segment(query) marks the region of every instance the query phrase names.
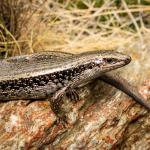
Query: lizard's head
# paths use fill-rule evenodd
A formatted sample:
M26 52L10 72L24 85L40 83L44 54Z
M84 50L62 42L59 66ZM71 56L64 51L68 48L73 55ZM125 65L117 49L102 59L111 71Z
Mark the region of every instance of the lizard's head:
M99 67L102 72L106 72L107 71L116 69L126 65L131 62L131 57L127 55L123 54L119 52L106 50L107 51L93 51L80 54L84 57L86 57L86 62L85 62L89 68Z

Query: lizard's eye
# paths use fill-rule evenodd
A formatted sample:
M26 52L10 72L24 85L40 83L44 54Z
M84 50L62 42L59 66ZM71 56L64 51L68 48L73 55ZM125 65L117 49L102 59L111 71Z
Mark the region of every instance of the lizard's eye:
M117 60L113 58L108 58L104 59L106 63L111 64L117 63L116 62Z

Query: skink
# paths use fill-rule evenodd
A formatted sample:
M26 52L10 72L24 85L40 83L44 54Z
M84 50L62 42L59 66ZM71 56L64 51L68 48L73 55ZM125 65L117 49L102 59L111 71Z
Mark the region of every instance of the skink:
M131 61L130 57L121 53L113 51L96 51L86 52L79 54L72 54L68 53L58 52L50 51L52 52L45 52L37 53L29 55L19 56L13 57L6 59L0 61L0 69L1 67L0 76L0 101L15 100L23 99L25 100L40 99L44 99L51 96L50 103L52 108L55 113L59 113L60 106L61 102L61 97L66 93L71 93L75 99L79 98L77 94L74 89L78 87L88 83L97 78L106 82L114 86L124 92L130 96L136 101L144 106L150 110L150 104L148 104L135 88L128 83L125 79L121 78L117 75L108 72L112 70L122 67L127 64Z

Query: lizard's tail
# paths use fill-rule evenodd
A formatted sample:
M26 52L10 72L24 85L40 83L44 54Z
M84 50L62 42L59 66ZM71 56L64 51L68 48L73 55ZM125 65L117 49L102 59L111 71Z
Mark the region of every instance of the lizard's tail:
M150 110L150 103L146 102L143 96L139 93L137 89L133 86L126 80L117 74L107 73L104 74L98 78L101 80L102 80L107 83L110 84L119 89L131 97L137 102L142 105L149 110Z

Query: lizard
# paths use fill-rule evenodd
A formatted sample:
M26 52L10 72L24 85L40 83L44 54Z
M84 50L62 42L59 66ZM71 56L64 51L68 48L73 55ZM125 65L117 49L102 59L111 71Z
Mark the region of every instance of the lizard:
M142 95L140 95L136 88L135 88L126 80L115 74L112 74L111 71L112 70L122 67L126 65L131 62L131 57L127 55L114 51L107 51L97 51L85 52L78 54L74 54L61 52L57 52L53 51L47 52L36 53L29 55L25 55L13 57L8 58L0 61L1 72L0 73L0 101L17 100L21 99L26 100L31 100L44 99L50 96L53 96L49 99L52 110L57 114L59 114L61 101L61 98L65 93L70 92L76 100L80 99L78 95L74 89L79 86L86 84L97 78L114 86L133 98L136 101L145 107L150 110L150 106L145 100Z

